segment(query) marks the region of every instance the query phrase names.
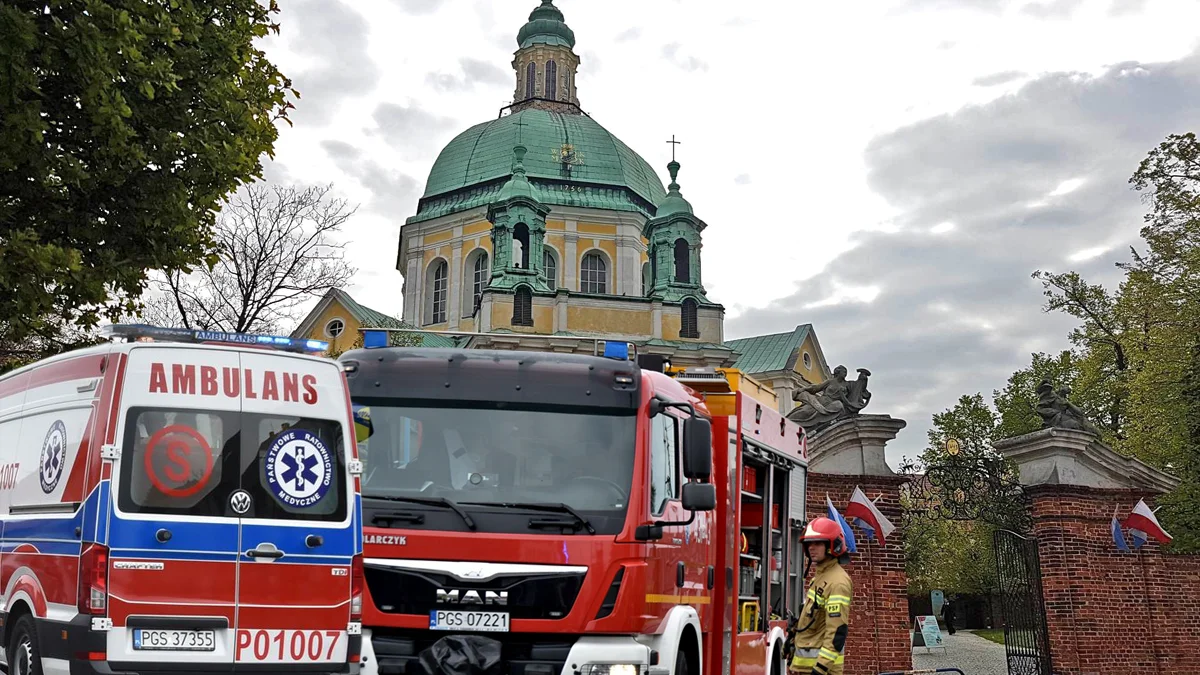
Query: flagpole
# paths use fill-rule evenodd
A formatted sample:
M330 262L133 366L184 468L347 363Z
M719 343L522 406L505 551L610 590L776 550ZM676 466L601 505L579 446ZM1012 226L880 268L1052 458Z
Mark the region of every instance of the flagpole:
M1142 547L1138 547L1137 552L1139 565L1143 582L1143 588L1146 594L1146 606L1148 617L1148 626L1152 627L1154 626L1152 598L1150 593L1145 561L1144 562ZM1155 662L1155 669L1158 670L1160 665L1160 659L1153 631L1150 631L1151 637L1151 644Z

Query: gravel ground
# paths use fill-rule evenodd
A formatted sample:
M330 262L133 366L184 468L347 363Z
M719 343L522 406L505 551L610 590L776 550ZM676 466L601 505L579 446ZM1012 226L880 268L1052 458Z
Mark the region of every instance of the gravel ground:
M958 668L966 675L1007 675L1007 667L1004 646L987 640L960 629L953 635L943 634L946 649L933 649L928 652L923 648L913 648L913 669Z

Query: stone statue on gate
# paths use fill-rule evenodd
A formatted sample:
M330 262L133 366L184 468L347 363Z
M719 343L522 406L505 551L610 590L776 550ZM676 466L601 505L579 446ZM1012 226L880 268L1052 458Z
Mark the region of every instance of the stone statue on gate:
M871 394L867 389L868 377L872 374L866 369L858 368L859 377L851 382L846 379L847 367L840 365L834 369L831 379L816 385L810 385L794 392L792 398L799 404L786 416L810 432L820 429L838 420L858 415L870 400Z
M1081 431L1101 436L1100 430L1088 420L1086 415L1080 408L1069 401L1070 387L1063 386L1056 390L1050 381L1043 379L1037 388L1038 400L1036 404L1036 411L1043 421L1043 428L1060 428Z

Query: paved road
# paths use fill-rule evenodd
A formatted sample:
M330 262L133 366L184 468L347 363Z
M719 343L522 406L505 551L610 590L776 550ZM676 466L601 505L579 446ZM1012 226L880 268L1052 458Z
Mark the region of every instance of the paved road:
M914 648L913 659L915 669L926 669L956 667L962 670L965 675L1007 675L1007 669L1004 646L984 639L968 632L960 630L951 636L943 632L946 649L932 649L927 654L924 648Z

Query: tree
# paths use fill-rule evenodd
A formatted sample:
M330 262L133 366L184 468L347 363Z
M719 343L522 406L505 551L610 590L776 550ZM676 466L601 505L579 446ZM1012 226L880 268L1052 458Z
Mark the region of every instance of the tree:
M114 319L134 310L147 284L147 269L176 270L205 259L210 251L210 234L218 203L241 184L261 174L260 155L273 152L278 120L287 121L291 83L254 43L279 27L270 16L279 11L275 0L210 0L203 2L161 2L146 0L80 0L69 2L10 0L0 6L0 226L0 331L9 351L53 349L64 332L92 329L102 317Z
M1071 335L1073 368L1058 373L1064 379L1072 380L1073 400L1100 424L1106 442L1123 454L1134 456L1183 480L1180 488L1160 499L1160 521L1175 537L1170 549L1176 552L1200 551L1200 486L1200 360L1200 144L1193 133L1172 135L1147 155L1129 181L1143 195L1149 208L1141 233L1144 249L1131 248L1130 260L1118 264L1126 276L1115 293L1088 283L1075 273L1034 273L1046 287L1046 311L1065 311L1081 321ZM1029 375L1019 370L996 400L1006 432L1022 429L1032 421L1021 413ZM1049 366L1035 359L1032 369Z
M190 271L164 272L155 284L157 292L147 302L143 316L146 322L194 329L249 333L277 333L294 324L301 304L347 283L355 271L344 259L343 246L335 237L354 212L344 200L329 197L332 186L300 188L276 186L270 189L258 183L236 193L221 212L215 231L215 264Z

